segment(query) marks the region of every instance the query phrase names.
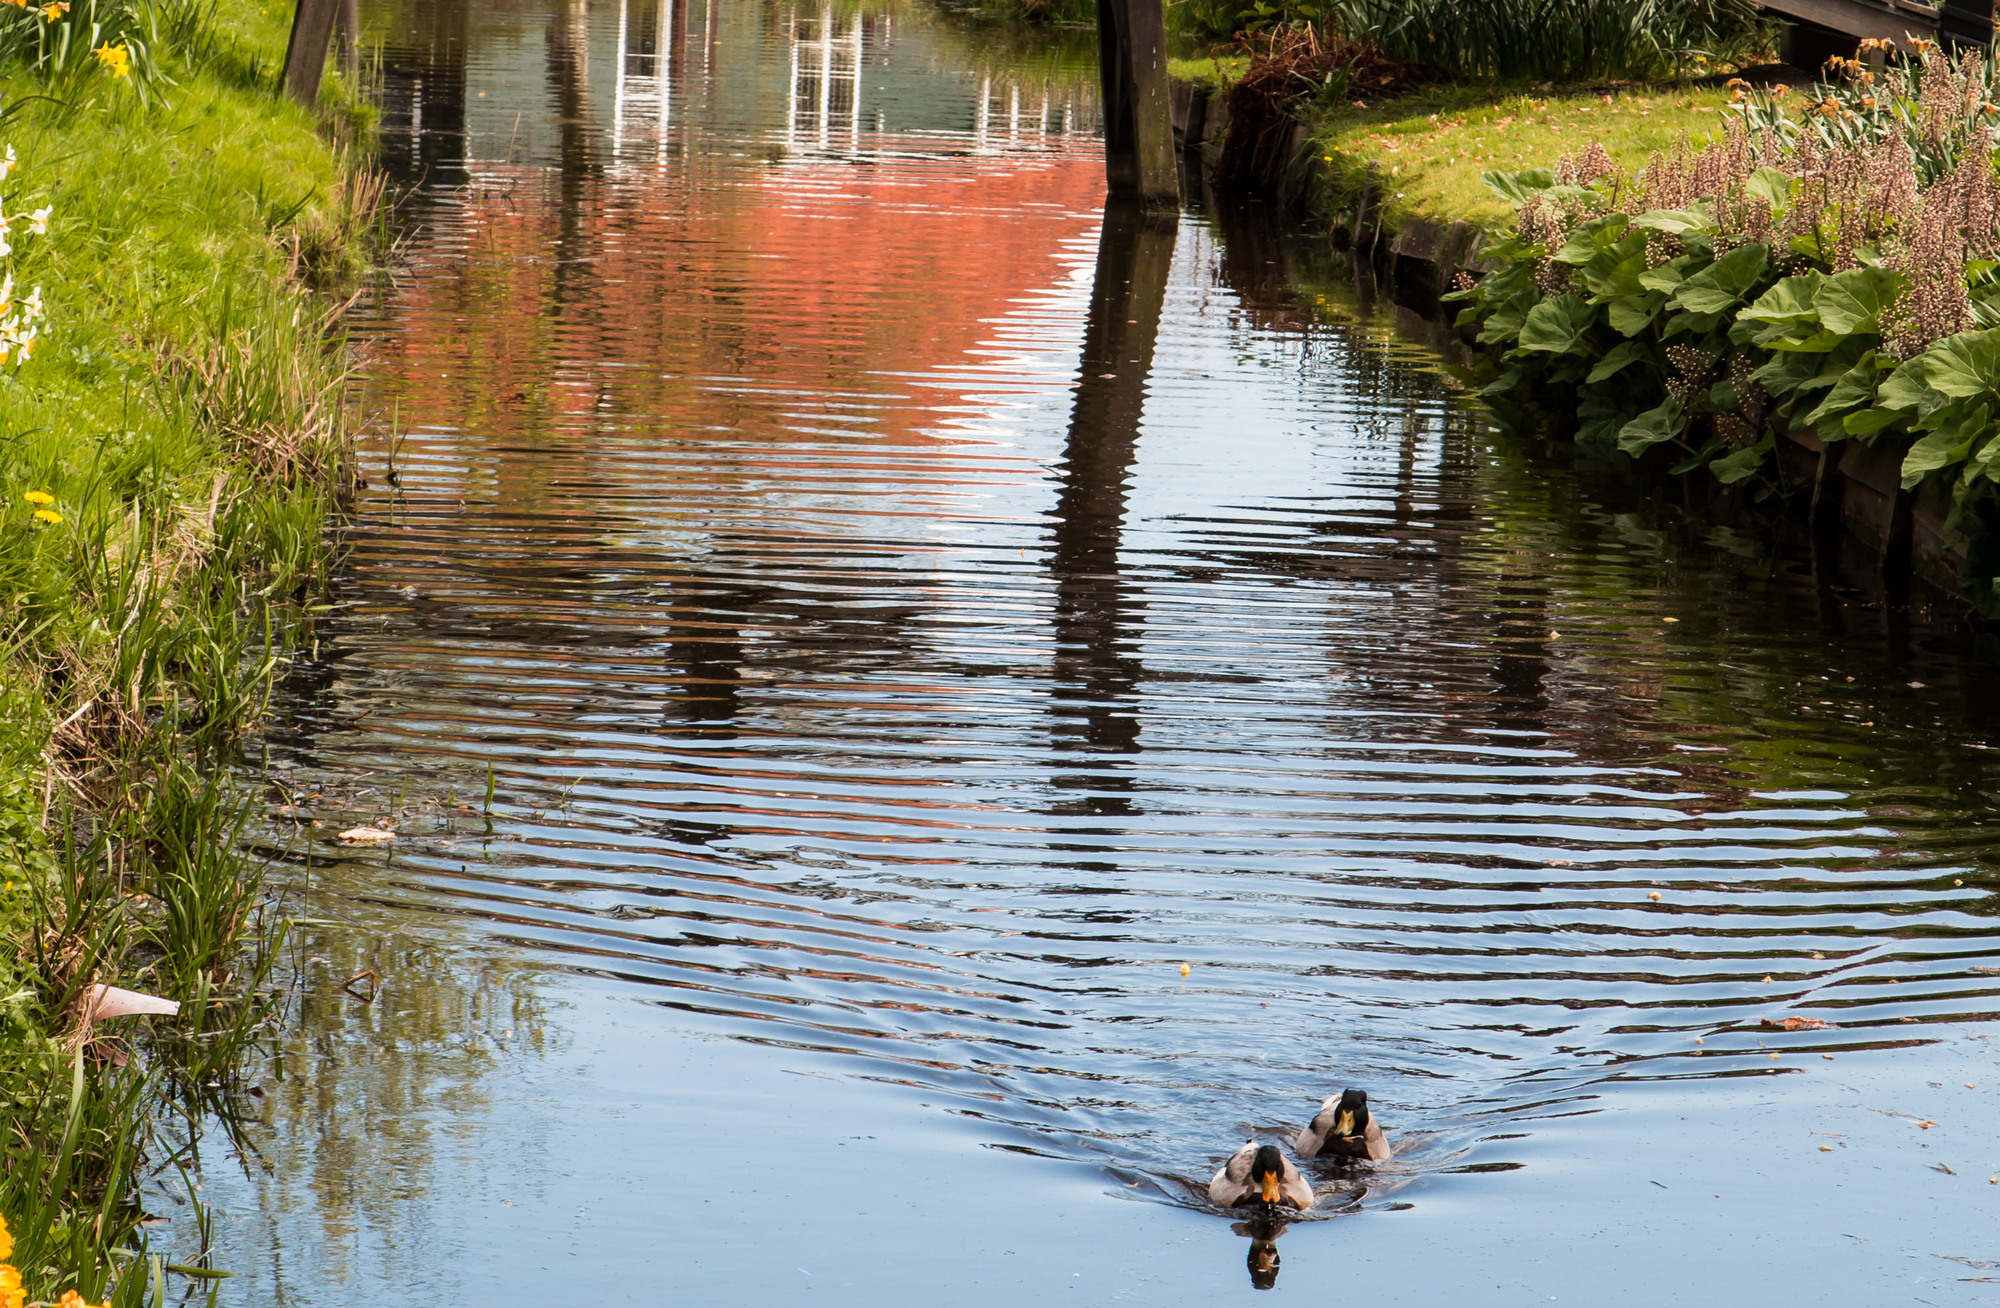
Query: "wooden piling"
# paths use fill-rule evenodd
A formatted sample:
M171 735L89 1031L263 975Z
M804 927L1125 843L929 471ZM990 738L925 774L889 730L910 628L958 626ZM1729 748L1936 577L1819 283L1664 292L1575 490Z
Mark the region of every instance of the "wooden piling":
M312 107L317 101L334 28L342 0L297 0L282 76L283 91L299 103Z
M1174 146L1162 0L1097 0L1100 66L1103 99L1107 185L1113 201L1135 201L1148 210L1173 210L1179 206L1178 177Z

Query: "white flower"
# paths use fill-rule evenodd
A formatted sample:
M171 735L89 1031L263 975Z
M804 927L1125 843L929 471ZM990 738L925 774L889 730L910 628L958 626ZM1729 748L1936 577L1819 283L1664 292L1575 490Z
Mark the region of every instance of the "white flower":
M29 216L31 232L38 235L47 233L48 221L52 211L52 206L46 206L32 212Z
M30 320L40 319L45 315L39 286L36 286L25 302L25 307Z
M14 147L10 144L6 149L4 159L0 159L0 179L5 179L18 165Z

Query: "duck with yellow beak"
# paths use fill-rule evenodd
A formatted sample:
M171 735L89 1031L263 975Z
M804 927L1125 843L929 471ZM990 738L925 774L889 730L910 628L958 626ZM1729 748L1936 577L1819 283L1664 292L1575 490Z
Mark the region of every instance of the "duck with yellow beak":
M1391 1149L1380 1127L1369 1112L1366 1092L1351 1088L1326 1099L1312 1121L1297 1137L1294 1146L1301 1157L1341 1157L1382 1161L1391 1157Z
M1254 1141L1247 1141L1212 1178L1208 1195L1215 1206L1227 1208L1256 1204L1272 1207L1283 1205L1302 1211L1312 1208L1315 1202L1312 1189L1294 1165L1273 1145L1259 1145Z

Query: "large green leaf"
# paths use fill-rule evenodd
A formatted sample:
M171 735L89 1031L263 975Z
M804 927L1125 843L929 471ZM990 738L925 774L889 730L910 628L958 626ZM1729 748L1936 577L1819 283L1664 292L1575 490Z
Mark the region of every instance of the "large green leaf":
M1581 448L1607 454L1614 448L1618 432L1638 411L1637 406L1626 399L1626 389L1615 387L1586 387L1579 396L1577 442Z
M1618 442L1619 450L1636 458L1652 446L1678 437L1686 427L1685 417L1680 402L1670 397L1658 406L1643 413L1626 424L1619 432Z
M1585 346L1584 339L1596 316L1596 310L1572 293L1545 299L1528 312L1520 330L1518 342L1521 349L1566 354Z
M1962 421L1928 434L1914 444L1906 454L1901 470L1903 489L1913 489L1930 472L1956 465L1968 456L1976 439L1985 433L1990 423L1990 409L1983 405L1978 407Z
M1594 257L1576 269L1575 275L1592 294L1592 303L1606 304L1623 297L1643 297L1648 293L1637 280L1646 269L1643 233L1629 233L1599 251Z
M1705 264L1706 260L1688 255L1682 255L1658 267L1641 274L1639 278L1640 284L1645 288L1670 294L1676 292L1699 263Z
M1961 398L1984 394L2000 388L2000 329L1962 333L1936 342L1918 358L1925 361L1924 380L1930 388L1946 396Z
M1719 482L1726 485L1738 482L1756 473L1775 446L1775 437L1767 433L1758 443L1718 459L1709 465L1709 469Z
M1820 322L1827 330L1842 335L1878 332L1880 310L1893 297L1899 278L1894 271L1884 268L1859 267L1827 278L1817 289L1813 300Z
M1629 220L1623 213L1614 212L1591 219L1573 229L1564 244L1550 256L1557 262L1575 265L1587 264L1616 243L1624 233Z
M1774 214L1780 213L1789 206L1793 189L1798 184L1798 179L1784 170L1768 166L1757 168L1746 181L1744 189L1746 196L1763 199L1772 206Z
M1679 235L1708 228L1714 223L1707 213L1697 209L1684 210L1655 210L1640 214L1630 220L1632 226Z
M1595 384L1611 377L1632 363L1649 357L1647 348L1639 342L1629 341L1614 347L1599 361L1586 378L1586 383Z
M1807 382L1814 380L1822 363L1822 356L1794 353L1779 353L1752 374L1752 379L1758 382L1774 397L1783 397L1791 394Z
M1537 192L1547 190L1555 185L1554 173L1547 169L1527 169L1514 172L1488 171L1482 173L1481 180L1488 190L1502 199L1517 206L1523 204Z
M1814 295L1825 279L1819 271L1812 270L1803 275L1784 278L1774 284L1753 303L1738 314L1739 320L1785 324L1818 322L1818 312L1814 303Z
M1904 419L1904 415L1885 408L1875 407L1847 414L1841 420L1842 429L1850 436L1867 436L1884 429Z
M1610 302L1607 309L1607 320L1612 328L1625 337L1635 337L1650 325L1667 298L1663 292L1651 291L1640 297L1621 297Z
M1878 369L1876 351L1870 350L1851 368L1839 376L1828 395L1804 420L1808 424L1816 425L1826 419L1875 402Z
M1682 283L1675 297L1681 307L1695 313L1705 314L1722 313L1734 307L1762 277L1768 265L1768 248L1760 243L1749 243L1730 251Z
M1516 338L1531 307L1537 303L1535 291L1531 288L1516 294L1498 305L1486 319L1478 339L1480 344L1504 344Z

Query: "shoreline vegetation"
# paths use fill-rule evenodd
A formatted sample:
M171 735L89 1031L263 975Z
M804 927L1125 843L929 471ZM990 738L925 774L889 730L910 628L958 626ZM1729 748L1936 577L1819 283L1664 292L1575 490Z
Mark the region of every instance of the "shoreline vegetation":
M139 1184L183 1190L199 1216L188 1145L236 1119L238 1061L278 1003L267 972L285 929L239 836L250 809L228 780L229 747L258 718L288 651L309 638L316 598L333 559L327 529L350 485L345 353L324 290L355 276L375 234L380 182L359 160L370 118L334 77L313 113L274 94L289 8L220 10L189 0L76 0L0 12L0 585L0 1067L0 1214L9 1232L0 1308L36 1303L140 1305L171 1293L211 1299L220 1281L201 1250L148 1251ZM179 1004L176 1017L110 1016L103 985Z
M1986 49L1950 54L1927 42L1870 41L1812 74L1778 64L1754 41L1735 44L1729 61L1683 45L1672 80L1524 84L1498 75L1442 81L1374 46L1297 23L1239 37L1231 56L1174 63L1176 129L1221 186L1298 207L1359 256L1464 306L1451 326L1474 353L1459 373L1503 430L1571 444L1581 457L1667 479L1720 519L1803 519L1815 570L1905 603L1914 578L1985 620L2000 619L2000 126L2000 74Z

